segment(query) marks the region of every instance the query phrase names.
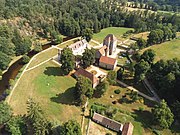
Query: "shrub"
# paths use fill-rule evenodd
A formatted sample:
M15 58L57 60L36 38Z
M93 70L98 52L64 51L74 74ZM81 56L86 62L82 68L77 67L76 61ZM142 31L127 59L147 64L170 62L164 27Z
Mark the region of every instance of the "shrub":
M5 92L6 95L9 95L11 91L10 89L6 89Z
M109 71L107 77L108 82L112 85L115 85L116 83L117 75L116 71Z
M141 112L145 110L144 109L143 107L139 107L139 111Z
M23 64L27 64L30 60L29 56L25 55L22 57L22 60Z
M120 94L121 90L120 92L120 89L116 89L118 90L114 90L115 95L116 94Z
M0 70L0 76L2 76L2 73L3 75L1 68Z
M106 133L106 135L113 135L110 133Z

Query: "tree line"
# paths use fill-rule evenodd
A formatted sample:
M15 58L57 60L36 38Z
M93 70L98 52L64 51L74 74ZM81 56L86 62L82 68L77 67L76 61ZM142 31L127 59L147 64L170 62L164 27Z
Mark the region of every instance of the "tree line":
M150 31L165 26L170 26L173 33L180 30L180 17L176 14L150 13L148 11L140 12L138 11L128 12L122 8L118 8L116 4L111 4L111 1L107 0L103 2L99 0L93 0L89 1L83 0L56 0L52 2L44 0L31 0L31 2L28 0L3 0L0 3L0 19L12 19L15 17L19 17L23 18L23 21L19 22L18 27L14 27L9 24L5 24L0 27L0 44L1 42L0 51L0 56L2 61L0 61L0 69L2 70L6 69L13 55L22 55L26 53L30 50L32 42L29 37L22 36L20 33L21 26L27 23L32 27L32 31L36 33L40 37L50 38L53 43L58 43L62 42L62 37L58 36L60 34L71 37L77 36L81 36L86 37L88 41L92 38L92 34L100 31L101 29L112 26L117 27L123 26L124 27L131 27L135 28L135 32ZM41 47L37 46L37 50L41 49ZM112 2L116 3L117 1L115 0Z
M41 108L39 104L32 99L28 99L27 104L27 114L22 116L23 115L19 115L15 116L12 112L12 111L11 107L8 104L4 102L0 102L0 128L1 126L0 132L3 127L3 134L22 135L28 134L41 135L74 135L74 134L78 135L82 135L80 125L74 120L70 120L60 125L51 121L48 120L44 114L44 112Z

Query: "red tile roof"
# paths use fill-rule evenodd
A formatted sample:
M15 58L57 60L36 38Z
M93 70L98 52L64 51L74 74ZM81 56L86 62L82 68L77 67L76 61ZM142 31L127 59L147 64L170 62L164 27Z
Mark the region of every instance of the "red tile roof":
M125 123L123 127L122 134L123 135L132 135L133 133L134 125L133 127L132 123L128 122L130 123Z
M97 82L98 80L98 78L96 76L82 68L80 68L73 74L76 76L82 75L83 76L89 78L92 82L93 84Z
M106 127L118 132L122 130L123 126L122 124L116 121L106 117L95 112L93 116L93 120L98 123Z
M105 56L101 56L99 62L102 63L109 64L110 65L114 65L116 63L116 59Z

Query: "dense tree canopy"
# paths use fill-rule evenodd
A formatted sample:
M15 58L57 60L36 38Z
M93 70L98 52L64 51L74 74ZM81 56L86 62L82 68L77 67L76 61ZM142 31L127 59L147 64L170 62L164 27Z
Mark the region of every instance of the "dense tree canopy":
M75 65L75 58L73 54L72 50L66 47L66 48L63 49L61 54L61 58L60 61L62 65L61 68L64 72L64 74L67 74L74 69Z
M79 99L79 102L82 106L86 101L86 97L87 97L91 98L93 94L94 91L92 87L92 83L90 79L86 77L80 76L79 76L77 80L76 87L77 95Z
M52 124L44 117L44 114L39 104L35 102L31 99L28 99L27 106L27 117L28 119L30 124L31 124L33 131L34 134L37 135L41 135L50 134L52 128Z
M60 133L60 135L82 135L81 130L79 123L77 123L77 122L73 120L69 120L69 121L63 124L62 129Z
M27 134L27 126L25 120L25 118L21 116L16 116L12 117L7 123L6 126L5 125L7 131L13 135L22 135Z
M12 116L12 112L10 111L12 111L10 107L7 103L3 102L0 102L0 125L5 124L7 121L8 123L8 121L11 117Z
M83 65L85 68L90 66L90 65L94 64L95 60L95 50L93 48L91 49L86 48L84 53L83 54L82 58L83 64Z
M7 55L4 53L0 51L0 68L1 70L5 70L8 66L11 60L11 58Z
M140 62L135 65L135 72L134 79L135 83L137 83L143 80L144 80L144 79L146 75L146 74L150 68L150 67L149 63L145 61L142 59Z
M142 55L141 54L141 59L142 59L150 64L152 64L154 60L156 55L154 50L150 49L149 49L145 51L144 51Z
M162 100L158 105L154 105L156 106L152 109L152 113L154 118L155 125L156 124L161 127L164 128L169 128L174 120L173 118L174 116L171 111L166 102L164 101L166 100Z
M166 60L161 60L157 62L152 66L151 71L148 75L149 78L153 78L152 80L154 85L156 86L157 90L157 91L161 97L165 99L169 102L172 103L176 101L176 99L180 100L179 88L180 86L179 82L180 80L180 63L178 59L172 59L174 60L170 60L164 61Z
M116 71L109 71L107 77L108 82L112 85L116 84L117 75Z

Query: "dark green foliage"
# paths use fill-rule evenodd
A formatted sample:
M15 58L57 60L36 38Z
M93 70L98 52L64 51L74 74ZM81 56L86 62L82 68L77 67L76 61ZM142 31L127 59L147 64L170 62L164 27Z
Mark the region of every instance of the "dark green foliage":
M141 38L139 38L137 42L138 47L141 49L145 48L147 44L147 41Z
M82 57L83 65L85 68L90 66L90 65L94 64L95 60L95 50L93 49L87 49L89 48L85 49L85 52L84 52Z
M63 49L61 54L61 58L60 61L62 65L61 68L64 72L64 74L67 74L74 69L75 65L75 56L73 54L72 50L66 47L66 48Z
M146 74L150 68L150 67L149 63L145 61L142 59L140 62L135 65L135 72L134 79L135 83L137 83L143 80L144 80L144 79L146 75Z
M96 91L99 91L97 92L101 95L100 96L104 95L104 94L107 90L109 87L109 82L105 80L105 81L100 82L98 86L96 87Z
M175 117L179 122L180 120L180 102L178 100L176 101L172 104L172 111Z
M117 75L116 71L109 71L107 77L108 82L112 85L115 85L116 83Z
M22 60L23 64L27 64L30 60L30 57L26 55L23 55Z
M5 124L7 121L8 123L8 121L11 117L12 115L12 111L10 107L7 103L1 101L0 104L0 125L3 124Z
M161 60L159 61L154 64L151 69L151 72L148 74L150 78L154 78L152 79L151 79L153 83L157 89L158 94L163 98L165 98L167 101L172 103L176 101L176 99L180 100L179 87L180 87L179 83L180 79L180 73L179 75L180 69L180 63L178 59L175 59L171 60L167 60L169 61Z
M35 42L34 45L34 50L35 52L39 52L42 51L42 44L39 42Z
M166 102L164 101L166 100L162 100L158 105L154 105L156 106L152 109L152 113L154 118L155 125L156 124L162 128L169 128L174 120L173 118L174 116L171 111Z
M156 55L154 50L150 49L146 50L141 56L141 60L142 59L150 64L152 64L154 60Z
M109 106L97 103L94 103L91 107L92 111L106 116L110 118L114 118L114 117L118 111L117 108L115 108L111 106L107 105Z
M39 104L35 102L31 99L28 99L27 106L27 116L28 120L31 125L29 126L32 126L33 132L36 135L46 134L50 134L52 129L52 125L44 116L44 114Z
M148 44L151 45L155 44L162 43L162 42L164 38L164 34L162 30L160 29L156 29L158 30L152 30L149 35L148 38Z
M19 43L15 43L15 47L16 55L22 55L30 51L31 49L32 42L31 42L30 38L26 37L27 38L23 38L22 41L17 42Z
M139 97L137 92L133 91L131 91L131 94L130 92L129 96L132 101L133 102L137 102L135 101L139 100Z
M13 135L23 135L27 134L27 126L25 120L25 118L21 116L16 116L12 117L6 124L5 127L7 131Z
M163 30L164 34L163 40L166 41L166 40L170 40L172 38L173 34L171 30L168 26L164 26L162 30Z
M120 94L121 90L119 89L115 90L114 91L115 94Z
M7 55L4 53L0 51L0 68L1 70L5 70L8 66L11 60L11 58Z
M80 76L77 78L76 88L77 94L80 101L79 102L80 105L82 105L86 102L86 98L85 96L89 97L90 99L92 96L94 91L92 87L92 83L90 79L86 77Z
M51 42L55 44L63 43L62 42L63 40L59 33L54 30L50 32Z
M10 56L13 56L15 52L14 51L15 46L14 45L11 41L10 39L6 39L5 37L0 37L0 51L1 51L6 54Z
M92 39L93 35L93 33L91 29L87 28L88 29L84 29L82 32L82 37L84 37L88 42Z
M120 67L118 71L117 72L117 79L122 80L123 79L124 67Z
M61 130L60 135L82 135L81 130L81 128L78 122L74 120L69 120L68 122L64 123Z

